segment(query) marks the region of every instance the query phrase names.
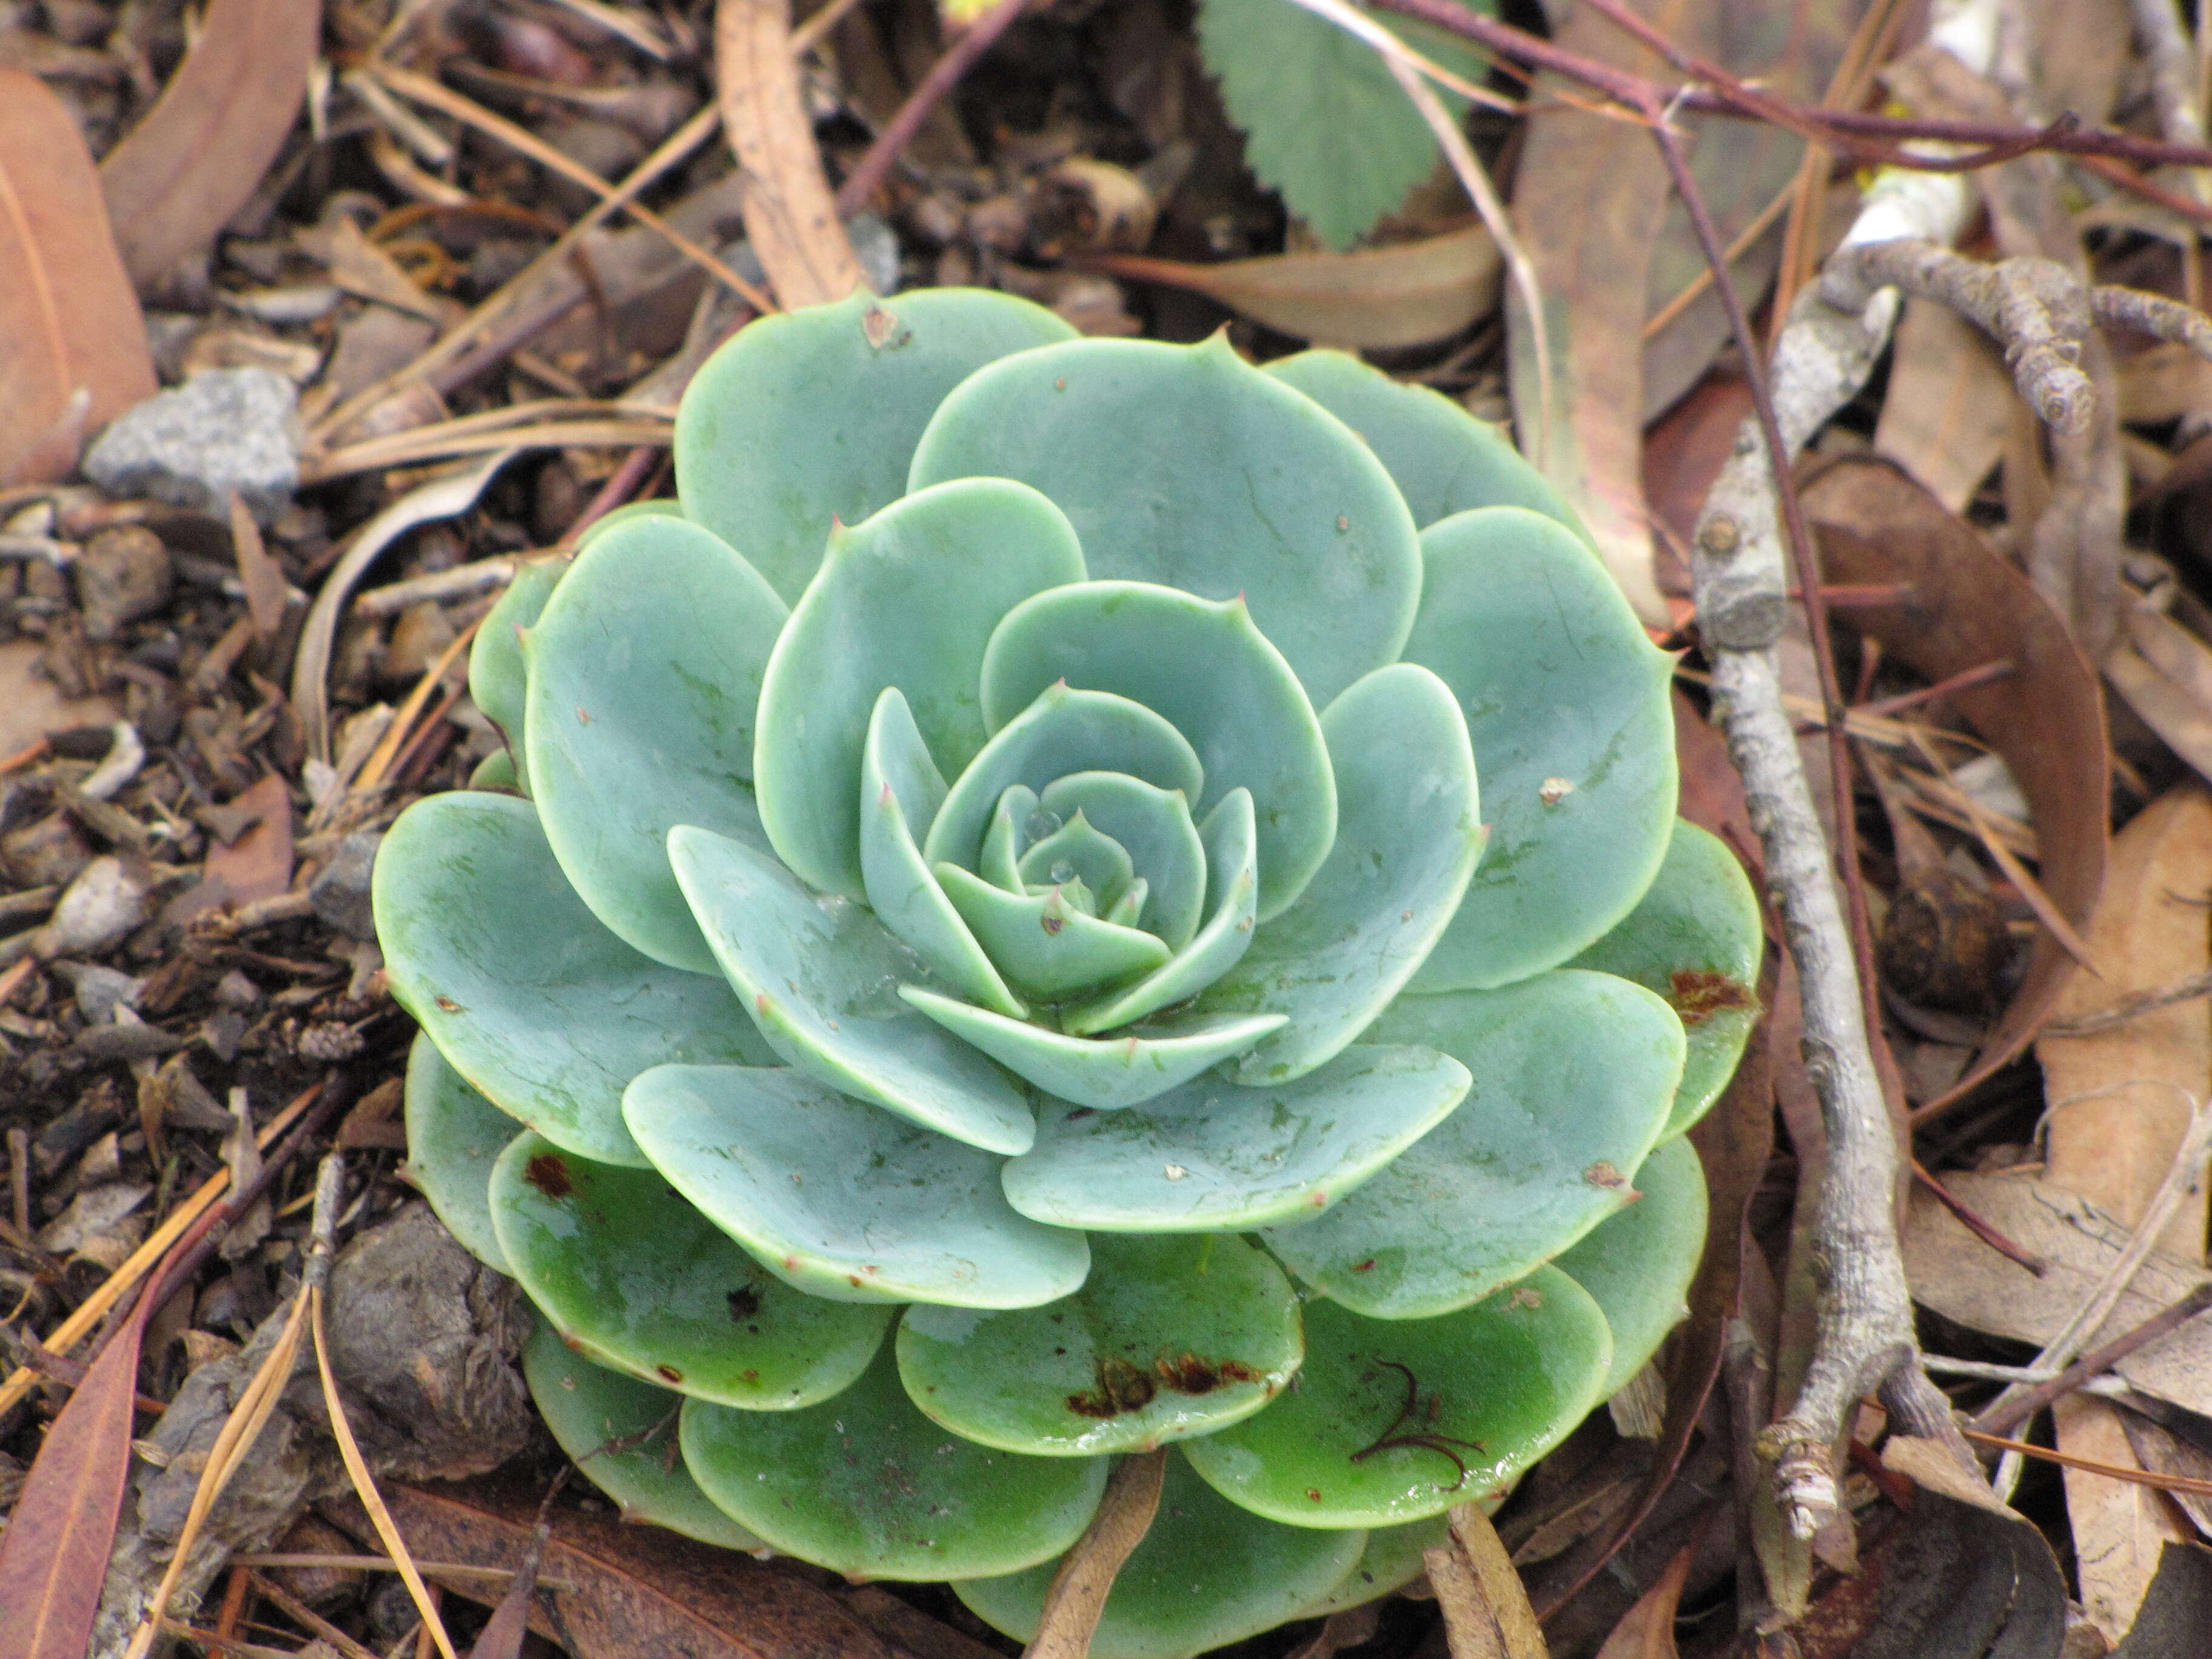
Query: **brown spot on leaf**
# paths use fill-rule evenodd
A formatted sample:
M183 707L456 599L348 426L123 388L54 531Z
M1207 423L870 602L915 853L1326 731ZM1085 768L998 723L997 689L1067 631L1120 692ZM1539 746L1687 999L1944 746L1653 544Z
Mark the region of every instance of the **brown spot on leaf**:
M437 995L434 1000L437 1006L442 1011L448 1012L458 1012L462 1011L462 1006L452 999L444 995Z
M1110 1356L1097 1362L1096 1386L1091 1389L1066 1396L1068 1408L1077 1414L1105 1420L1126 1412L1139 1410L1151 1402L1158 1392L1153 1378L1127 1360Z
M1048 908L1041 913L1040 922L1043 931L1048 935L1056 936L1065 927L1065 918Z
M1612 1163L1600 1159L1583 1170L1583 1179L1589 1183L1616 1190L1627 1186L1627 1180Z
M1684 969L1671 972L1668 999L1686 1026L1698 1024L1718 1012L1734 1009L1748 1009L1755 1005L1748 987L1723 974L1706 969Z
M683 1374L678 1368L665 1363L655 1365L656 1373L671 1385L680 1385L683 1380Z
M751 1285L747 1285L728 1291L726 1299L733 1322L741 1322L757 1315L760 1310L762 1300L759 1291Z
M1208 1363L1187 1352L1173 1358L1162 1358L1155 1362L1155 1369L1166 1386L1185 1395L1198 1395L1207 1394L1225 1382L1257 1381L1257 1374L1250 1367L1232 1359Z
M540 1153L530 1158L526 1165L525 1179L549 1199L557 1200L566 1198L573 1190L573 1184L564 1159L557 1153Z

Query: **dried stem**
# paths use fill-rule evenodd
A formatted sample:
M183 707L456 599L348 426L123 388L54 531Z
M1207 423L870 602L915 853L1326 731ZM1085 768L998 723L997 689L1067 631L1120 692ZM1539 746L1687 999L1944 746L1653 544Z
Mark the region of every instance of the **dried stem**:
M1030 0L1002 0L967 27L947 47L877 137L839 188L836 198L838 212L848 216L864 208L929 116L973 64L1026 9Z

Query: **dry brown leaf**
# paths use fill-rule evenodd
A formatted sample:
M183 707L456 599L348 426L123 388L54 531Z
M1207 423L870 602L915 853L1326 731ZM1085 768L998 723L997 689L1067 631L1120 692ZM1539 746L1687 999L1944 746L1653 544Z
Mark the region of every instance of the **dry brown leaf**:
M2212 1483L2212 1452L2182 1436L2165 1424L2136 1409L2124 1409L2118 1413L2136 1464L2148 1472ZM2212 1537L2212 1498L2199 1492L2174 1491L2166 1493L2202 1537ZM2130 1403L2160 1411L2167 1409L2159 1402L2131 1396Z
M100 163L100 182L131 278L143 289L185 257L210 245L222 227L251 198L300 112L319 35L321 9L303 0L211 0L192 46L153 107Z
M2153 1487L2068 1466L2061 1470L2075 1557L2080 1597L2087 1619L2111 1641L2118 1641L2130 1627L2168 1544L2189 1541L2191 1530L2170 1497ZM2118 1407L2094 1396L2076 1394L2054 1402L2053 1416L2058 1449L2068 1455L2125 1469L2141 1468Z
M1698 1553L1698 1543L1695 1539L1678 1551L1657 1581L1632 1606L1604 1642L1596 1659L1678 1659L1679 1649L1674 1638L1674 1619L1688 1572Z
M2212 409L2212 363L2184 344L2161 343L2117 362L2120 419L2125 423L2157 424Z
M37 670L45 648L41 641L26 639L0 642L0 761L13 757L39 740L47 732L76 726L109 726L122 716L120 709L106 696L65 697L58 687Z
M1083 1536L1062 1560L1048 1588L1036 1637L1025 1650L1025 1659L1085 1659L1118 1571L1146 1534L1161 1500L1166 1452L1156 1449L1125 1460L1114 1469L1098 1510Z
M36 77L21 70L0 67L0 485L58 480L74 468L84 439L94 430L157 389L143 319L100 200L90 156L70 111Z
M2002 455L2014 393L2002 354L1987 335L1940 302L1915 298L1907 301L1896 332L1893 367L1875 438L1875 451L1906 467L1948 510L1962 512Z
M1425 343L1457 334L1496 305L1503 266L1496 243L1486 228L1477 223L1421 240L1352 252L1290 253L1205 264L1113 254L1095 256L1078 263L1123 278L1162 283L1206 295L1280 332L1321 344L1354 349L1386 349Z
M1445 1543L1423 1553L1429 1581L1443 1613L1451 1659L1546 1659L1549 1650L1527 1591L1491 1521L1476 1504L1467 1502L1450 1510L1450 1534Z

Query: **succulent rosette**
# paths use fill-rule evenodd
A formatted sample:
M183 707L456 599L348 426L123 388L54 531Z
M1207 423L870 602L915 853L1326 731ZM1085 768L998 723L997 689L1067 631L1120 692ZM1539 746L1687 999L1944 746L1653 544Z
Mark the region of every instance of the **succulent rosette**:
M1173 1443L1160 1516L1119 1578L1094 1650L1171 1659L1402 1584L1454 1503L1490 1501L1644 1364L1680 1312L1705 1231L1702 1175L1681 1133L1721 1091L1748 1031L1759 928L1745 878L1721 844L1678 820L1668 668L1550 489L1496 435L1443 398L1325 351L1254 368L1228 345L1079 339L1048 312L997 294L938 289L762 319L720 349L685 395L675 428L678 495L604 520L569 563L526 567L483 627L470 668L475 698L509 740L471 788L414 804L382 844L374 902L394 991L422 1025L407 1099L411 1172L460 1240L525 1288L544 1320L525 1364L556 1437L636 1516L868 1577L949 1581L986 1620L1024 1638L1119 1455Z

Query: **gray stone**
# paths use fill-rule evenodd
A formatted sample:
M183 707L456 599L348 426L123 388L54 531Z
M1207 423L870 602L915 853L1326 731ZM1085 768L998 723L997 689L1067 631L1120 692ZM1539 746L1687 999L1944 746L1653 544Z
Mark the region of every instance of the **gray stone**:
M375 933L370 900L370 878L381 835L357 831L343 836L325 866L315 875L308 889L309 902L315 915L332 929L358 939L374 939Z
M123 939L148 920L154 883L149 872L114 855L103 855L89 863L64 892L48 923L33 936L33 949L42 957L95 955Z
M77 592L88 635L97 641L117 639L126 625L159 609L168 599L173 582L173 563L168 550L158 536L141 525L112 528L94 534L74 565Z
M71 981L75 1000L90 1026L102 1026L112 1024L118 1006L135 1007L147 981L100 964L58 960L52 964L54 970Z
M301 433L296 410L297 390L288 378L264 368L212 369L138 404L108 425L85 455L84 473L104 491L117 497L151 497L173 505L222 514L230 491L236 490L259 521L268 524L289 506L298 478Z

